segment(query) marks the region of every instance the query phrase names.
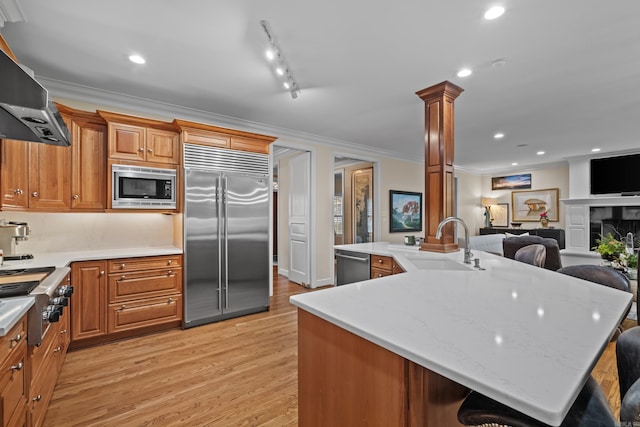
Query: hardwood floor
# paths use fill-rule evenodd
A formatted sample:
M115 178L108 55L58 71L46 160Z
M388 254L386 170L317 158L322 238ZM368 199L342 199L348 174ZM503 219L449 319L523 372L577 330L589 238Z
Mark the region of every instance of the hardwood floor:
M290 282L274 270L274 291L270 311L185 330L176 330L75 351L68 354L45 419L45 427L80 426L297 426L297 316L295 308L288 301L289 295L310 291ZM615 362L615 343L610 343L593 372L617 415L620 403ZM636 326L636 321L627 321L626 327Z
M274 292L269 311L185 330L176 330L75 351L68 354L43 425L49 427L76 426L297 426L297 312L288 301L290 295L310 291L276 274L274 278Z

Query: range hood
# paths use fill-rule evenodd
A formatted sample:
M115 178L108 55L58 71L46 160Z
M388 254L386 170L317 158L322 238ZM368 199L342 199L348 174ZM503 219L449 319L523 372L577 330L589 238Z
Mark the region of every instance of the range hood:
M70 146L70 133L53 102L49 100L47 90L40 84L24 69L3 51L0 48L0 139L14 139L63 146Z

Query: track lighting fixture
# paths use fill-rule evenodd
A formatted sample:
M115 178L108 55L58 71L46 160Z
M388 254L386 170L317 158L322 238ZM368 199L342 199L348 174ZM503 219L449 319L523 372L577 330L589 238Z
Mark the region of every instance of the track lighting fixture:
M298 84L283 53L278 44L270 28L269 23L265 20L261 20L260 24L266 34L269 45L265 53L267 59L271 63L276 74L283 79L283 87L290 92L292 98L296 99L300 91Z

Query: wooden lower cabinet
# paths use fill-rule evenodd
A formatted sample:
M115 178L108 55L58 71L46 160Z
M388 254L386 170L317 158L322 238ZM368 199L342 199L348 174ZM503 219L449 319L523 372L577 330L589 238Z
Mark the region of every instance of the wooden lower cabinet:
M394 258L390 256L371 255L371 273L370 277L371 279L383 277L404 272L405 270L398 264L396 262Z
M394 353L303 310L298 308L298 426L303 427L348 426L365 425L373 427L401 426L414 427L448 427L461 426L457 419L457 409L468 393L468 389L399 355Z
M182 282L182 257L178 255L143 257L72 263L72 281L76 294L80 288L80 298L72 298L73 309L72 314L72 347L76 348L143 334L149 332L181 326L183 315ZM79 276L73 279L74 273Z
M4 337L0 338L0 418L3 426L25 426L27 421L27 412L28 368L26 334L26 315Z
M30 384L28 405L29 411L29 427L38 427L42 425L51 399L70 343L70 311L65 308L59 322L50 324L40 345L29 348L30 371Z

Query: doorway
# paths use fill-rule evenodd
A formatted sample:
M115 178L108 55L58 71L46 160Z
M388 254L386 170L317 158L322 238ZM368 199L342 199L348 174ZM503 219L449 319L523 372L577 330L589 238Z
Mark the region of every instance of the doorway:
M333 229L335 245L373 242L376 236L374 232L375 228L374 171L374 162L345 156L335 155L334 160L334 187L333 210Z

